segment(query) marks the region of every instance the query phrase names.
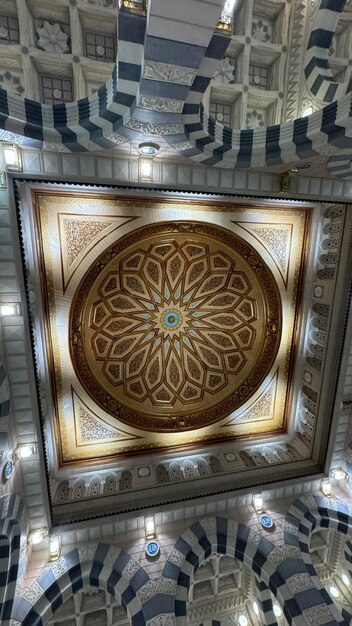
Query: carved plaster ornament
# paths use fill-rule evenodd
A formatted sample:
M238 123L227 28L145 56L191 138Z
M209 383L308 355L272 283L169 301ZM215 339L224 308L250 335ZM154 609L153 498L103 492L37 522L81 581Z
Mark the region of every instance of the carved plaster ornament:
M214 74L214 82L224 84L230 83L233 79L234 67L231 63L228 57L221 60Z
M68 35L62 30L61 25L57 23L52 24L44 19L43 27L37 29L37 33L39 37L38 44L43 49L48 52L55 53L64 53L69 51L68 42Z

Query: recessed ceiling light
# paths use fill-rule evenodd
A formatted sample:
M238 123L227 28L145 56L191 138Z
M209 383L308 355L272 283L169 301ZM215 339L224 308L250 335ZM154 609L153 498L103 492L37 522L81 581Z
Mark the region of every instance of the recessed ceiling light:
M17 302L13 303L8 302L10 303L1 303L0 306L0 316L3 317L8 316L21 315L21 310L20 303Z
M334 586L330 586L329 591L331 595L335 598L339 597L340 594L339 593L338 589Z
M0 144L0 148L2 148L6 165L6 169L16 171L22 170L22 166L21 153L19 148L17 144L13 144L5 141L1 141Z
M345 470L341 467L338 467L331 470L330 475L337 480L343 480L347 481L348 479L348 475Z
M27 459L36 454L37 452L37 444L35 443L31 443L29 444L21 444L16 448L15 453L15 457L21 459Z
M342 579L343 583L347 586L350 586L350 580L348 576L344 573L343 575L342 573Z
M60 535L57 535L50 537L49 544L49 561L53 561L57 560L60 556L61 550L61 537Z
M259 610L258 603L255 601L254 601L252 606L254 611L257 616L259 615Z
M328 497L331 497L332 495L332 489L331 484L328 479L323 479L321 482L321 489L324 495Z
M155 523L154 516L150 516L145 518L145 533L146 539L150 539L155 537L156 535Z
M313 107L311 106L307 106L302 110L301 117L306 117L312 114L313 112Z
M253 505L257 513L261 513L263 508L263 500L261 492L256 494L253 494Z
M276 617L280 617L282 613L282 611L280 607L277 603L273 603L273 610Z
M138 149L141 155L155 155L161 147L157 144L152 142L145 142L140 144L139 143Z
M47 528L39 528L41 529L34 530L30 532L29 539L32 545L36 545L40 543L48 534L48 532Z

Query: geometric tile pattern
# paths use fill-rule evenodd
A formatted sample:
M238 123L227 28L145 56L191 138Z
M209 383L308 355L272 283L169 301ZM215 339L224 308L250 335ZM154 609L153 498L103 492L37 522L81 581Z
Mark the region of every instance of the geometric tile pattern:
M183 415L185 405L192 416L193 428L222 418L222 404L229 394L234 407L248 399L270 368L279 344L280 320L279 296L267 269L260 259L244 261L250 250L243 241L232 236L226 240L233 250L222 245L223 232L208 226L205 232L200 225L174 224L169 229L163 224L138 231L138 238L135 242L129 234L129 247L120 242L114 246L114 253L103 252L112 261L94 271L94 285L89 272L74 297L72 312L72 354L77 374L88 392L102 404L92 382L92 378L110 394L111 400L131 409L131 414L124 412L122 421L145 428L174 429L168 414L164 421L165 407L175 415ZM136 411L148 414L148 424L142 423ZM268 303L269 314L262 313L262 300ZM251 384L246 381L253 369L261 374L252 374ZM178 419L177 428L190 427ZM263 338L268 327L270 334L270 342ZM207 416L207 411L216 405L217 409ZM83 362L87 364L91 374L87 375ZM88 305L81 313L82 305L86 300ZM158 415L158 423L151 419Z
M175 445L175 437L184 433L182 444L189 442L197 425L205 423L193 420L202 411L212 428L199 434L205 438L217 428L220 438L250 432L252 420L259 433L268 432L282 420L286 394L284 361L290 358L291 340L288 334L282 338L275 367L269 363L281 328L277 301L281 296L282 308L290 317L289 331L294 321L295 282L294 271L300 261L305 225L305 211L298 208L292 211L293 234L288 239L295 248L290 263L291 281L288 294L270 257L275 241L260 243L262 251L254 254L258 243L252 234L239 227L237 223L254 225L279 220L284 226L291 222L291 212L256 208L247 214L240 204L227 211L221 226L212 224L210 213L206 223L194 222L194 215L182 206L182 221L166 221L155 209L165 210L169 207L165 201L148 202L136 195L132 203L123 197L76 198L76 191L68 199L55 192L45 195L38 191L38 216L42 230L43 250L46 276L55 282L54 292L63 292L62 275L67 282L71 271L76 270L65 293L64 318L59 311L63 303L58 299L51 308L53 347L64 369L65 402L58 401L64 461L88 458L98 458L130 449L138 450L162 441L163 446ZM251 406L251 412L221 428L218 420L252 402L252 392L261 396L278 368L276 380L259 406ZM152 209L150 223L134 230L134 223L125 224L135 216L143 216L142 209ZM268 350L256 341L262 330L261 320L269 325ZM165 433L169 438L159 436L161 419L176 426ZM72 403L72 388L81 400L82 411ZM97 381L106 395L100 394L96 385L89 384L88 377ZM171 395L172 413L163 409ZM269 309L261 310L263 298L270 303ZM274 287L269 268L281 286ZM137 434L145 439L126 443ZM246 367L254 368L255 376L246 374ZM129 437L126 422L135 429ZM117 229L118 219L124 227L124 233ZM254 365L263 354L263 366ZM209 402L210 412L206 415L205 402ZM84 356L88 367L80 368ZM229 379L228 388L220 386ZM102 406L104 413L97 409L96 403ZM165 381L162 389L159 381L162 377ZM227 401L233 388L235 395ZM205 214L203 202L199 207ZM61 394L61 381L57 388Z

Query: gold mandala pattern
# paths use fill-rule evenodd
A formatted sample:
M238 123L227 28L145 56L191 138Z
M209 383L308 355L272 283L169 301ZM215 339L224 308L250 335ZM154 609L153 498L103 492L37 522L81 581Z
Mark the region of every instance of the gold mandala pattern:
M99 259L89 271L74 299L71 317L72 338L71 352L76 371L87 391L106 410L128 423L147 429L165 430L197 428L224 417L250 397L271 366L279 345L281 330L281 308L279 294L270 272L255 252L237 236L223 229L197 224L178 224L148 226L122 239Z

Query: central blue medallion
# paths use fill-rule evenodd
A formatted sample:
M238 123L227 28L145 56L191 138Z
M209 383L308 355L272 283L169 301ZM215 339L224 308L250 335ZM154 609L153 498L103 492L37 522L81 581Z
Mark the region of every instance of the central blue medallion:
M179 321L179 317L178 313L174 312L168 312L164 317L164 322L168 327L172 328L178 325Z

